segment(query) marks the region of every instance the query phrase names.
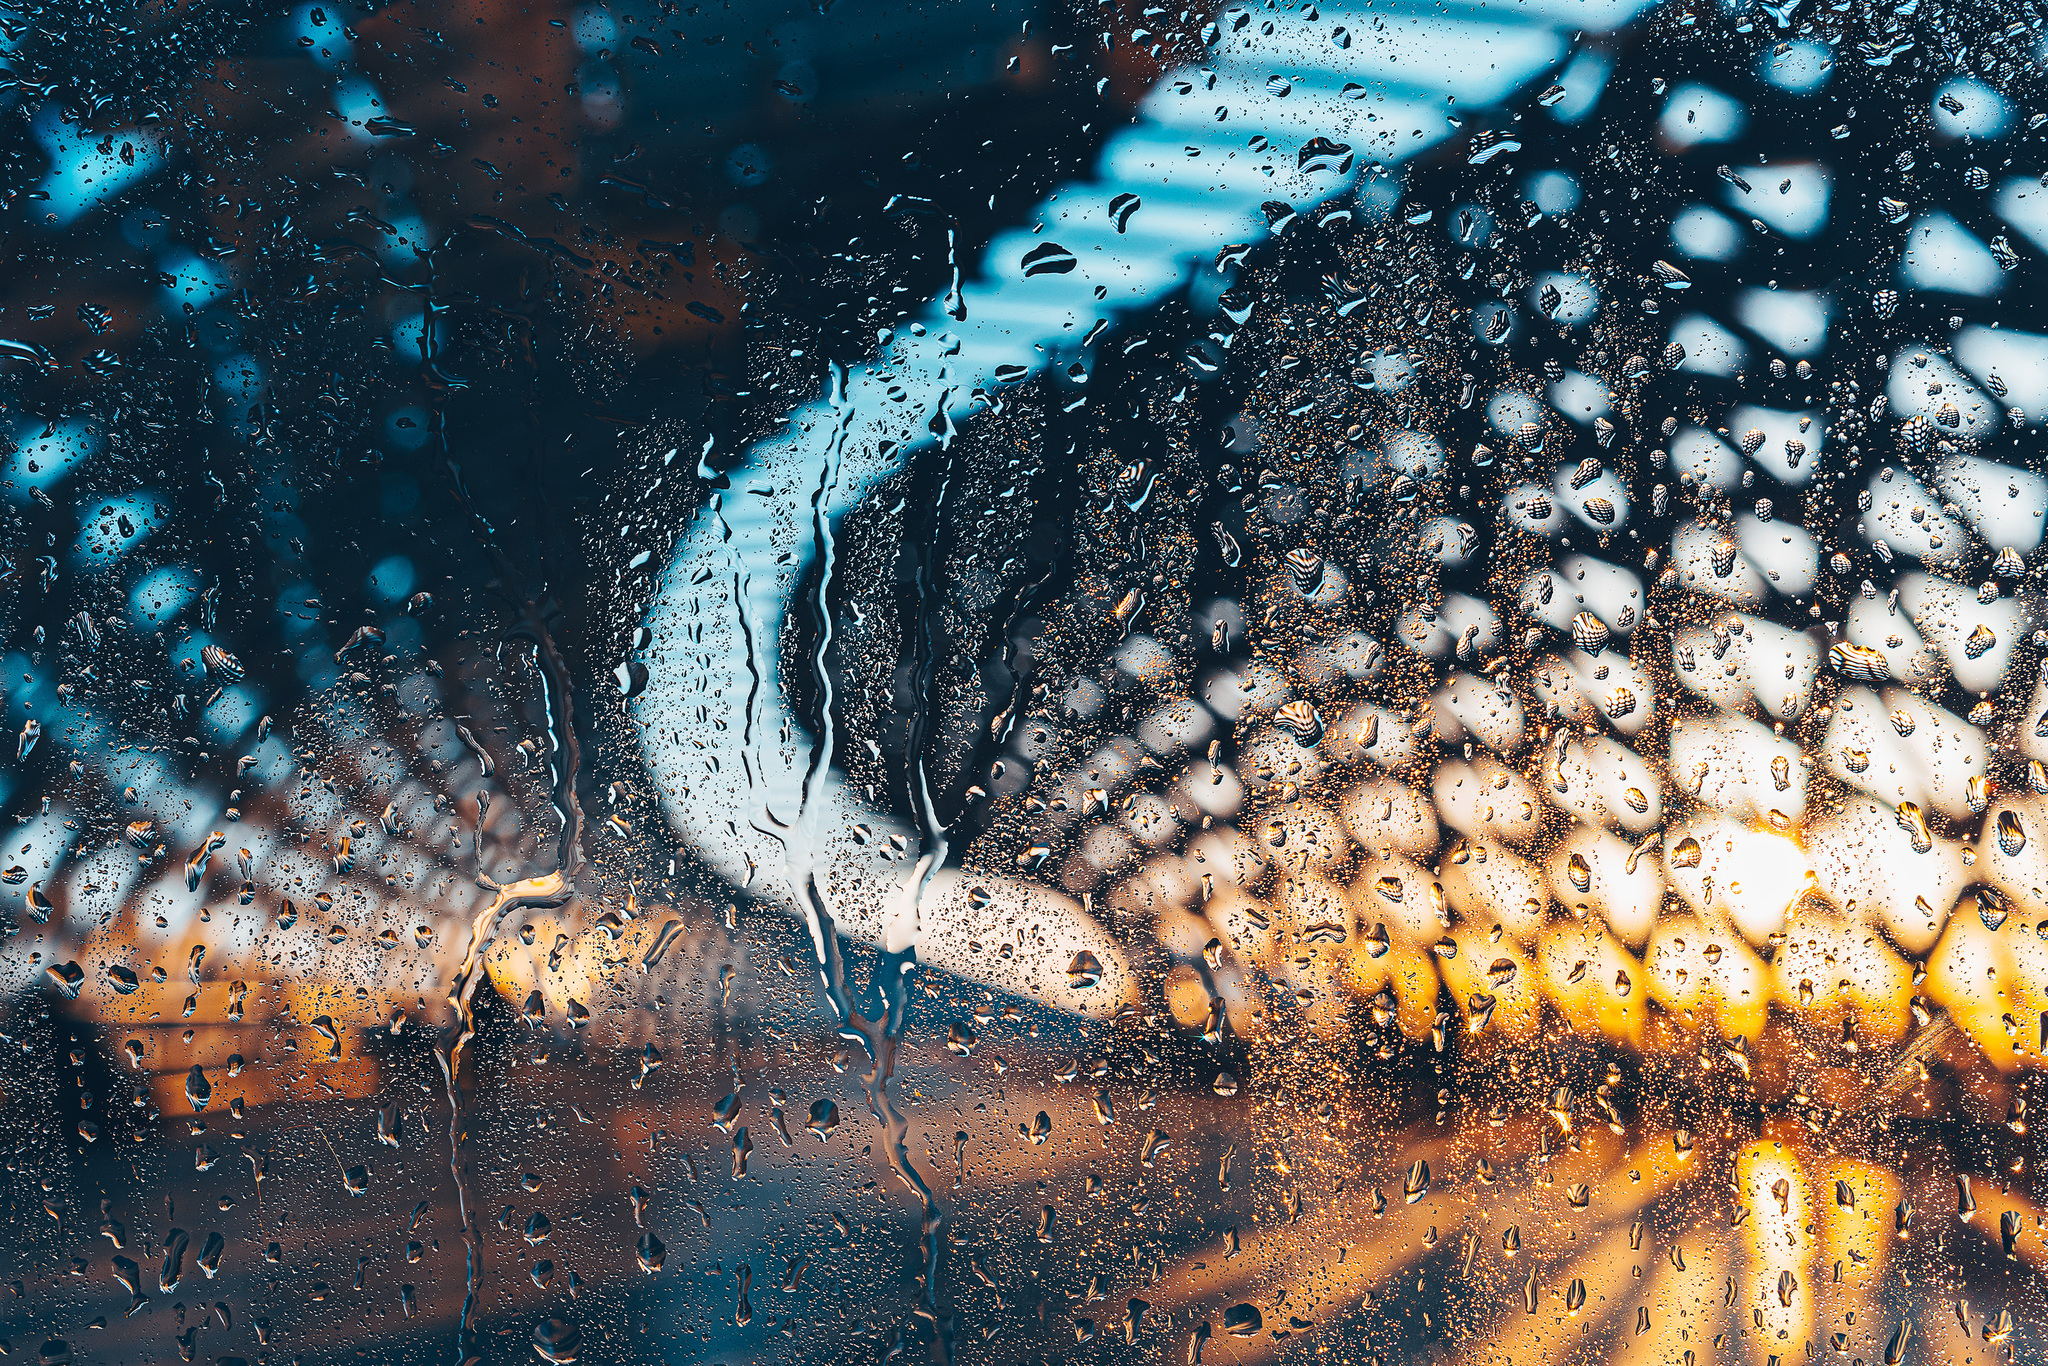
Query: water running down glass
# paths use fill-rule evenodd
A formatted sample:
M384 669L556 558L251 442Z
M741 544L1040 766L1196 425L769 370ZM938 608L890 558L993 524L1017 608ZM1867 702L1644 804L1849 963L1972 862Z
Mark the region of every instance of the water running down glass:
M1901 1362L2024 1358L2042 1313L2029 1090L2046 1047L2048 716L2037 569L2048 496L2035 434L2046 412L2039 16L2025 6L926 7L613 5L551 11L26 12L6 22L17 268L4 309L11 845L0 859L12 1352L107 1361L1009 1359Z

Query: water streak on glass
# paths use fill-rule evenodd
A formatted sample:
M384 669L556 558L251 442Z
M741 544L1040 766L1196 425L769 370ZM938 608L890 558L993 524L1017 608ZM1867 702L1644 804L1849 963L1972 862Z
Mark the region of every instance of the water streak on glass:
M1115 1L421 4L193 9L99 3L0 10L8 274L0 289L0 807L0 1121L8 1205L0 1353L72 1363L1117 1361L1889 1366L2034 1360L2048 1312L2031 1085L2048 1051L2048 463L2044 16L2035 4L1595 0L1170 5Z

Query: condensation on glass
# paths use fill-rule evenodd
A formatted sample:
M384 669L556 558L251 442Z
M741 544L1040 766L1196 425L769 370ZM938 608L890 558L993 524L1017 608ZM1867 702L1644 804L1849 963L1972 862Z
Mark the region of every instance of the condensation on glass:
M2048 459L2048 111L2041 14L2029 3L1106 3L603 4L214 9L35 5L0 11L7 277L1 287L0 1135L7 1195L0 1352L76 1363L1117 1361L1911 1366L2034 1359L2048 1251L2029 1101L2048 1046Z

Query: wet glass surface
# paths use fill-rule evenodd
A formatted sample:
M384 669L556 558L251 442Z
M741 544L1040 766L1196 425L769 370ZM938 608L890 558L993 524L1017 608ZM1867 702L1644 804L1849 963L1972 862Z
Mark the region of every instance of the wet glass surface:
M31 5L1 11L0 629L7 751L0 765L0 1129L7 1197L0 1349L51 1366L78 1363L1143 1361L1956 1363L2028 1360L2040 1348L2048 1213L2036 1200L2030 1085L2048 1047L2048 652L2039 569L2048 509L2048 197L2042 17L2031 4L1098 4L608 4L575 7Z

